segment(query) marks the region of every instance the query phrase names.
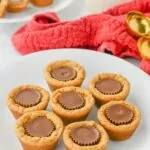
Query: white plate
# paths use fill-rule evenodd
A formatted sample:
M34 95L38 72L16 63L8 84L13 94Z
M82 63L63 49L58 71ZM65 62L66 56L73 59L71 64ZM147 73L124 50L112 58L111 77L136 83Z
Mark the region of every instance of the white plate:
M33 6L32 4L28 4L30 5L26 8L28 9L23 10L22 12L16 13L7 13L5 17L1 19L0 18L0 23L13 23L24 22L30 20L35 14L47 12L54 12L58 13L56 12L60 11L69 5L74 1L72 0L54 0L53 4L49 6L41 8Z
M127 100L138 106L141 110L142 115L142 119L141 123L139 127L133 136L128 140L121 142L110 142L108 150L150 150L150 115L150 79L148 75L147 75L139 69L125 61L109 55L97 52L84 50L73 50L71 49L67 50L63 49L61 50L57 50L41 52L26 56L22 59L10 65L4 69L0 73L0 98L1 102L0 107L0 150L20 150L21 148L20 144L15 135L14 130L15 120L9 111L6 105L7 94L10 90L16 86L23 84L36 84L48 89L43 77L43 69L46 64L55 60L62 59L70 59L75 61L81 64L85 67L87 73L85 82L82 87L87 88L89 80L98 73L105 72L112 72L119 73L128 78L131 84L131 92ZM96 115L95 108L88 118L89 119L96 120ZM59 142L57 150L61 150L64 149L62 142Z

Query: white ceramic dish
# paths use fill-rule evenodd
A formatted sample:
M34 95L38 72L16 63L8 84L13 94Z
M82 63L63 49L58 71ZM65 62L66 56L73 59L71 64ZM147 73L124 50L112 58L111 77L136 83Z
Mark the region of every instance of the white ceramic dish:
M149 118L150 110L150 80L149 76L139 69L129 63L125 61L109 55L97 52L84 50L70 49L67 50L63 49L60 50L47 51L38 53L27 56L16 62L8 66L0 71L0 92L1 90L0 98L1 102L0 109L0 150L22 150L19 142L15 135L14 130L15 120L9 111L6 105L7 94L10 90L16 86L23 84L36 84L48 89L47 85L44 80L43 75L43 70L45 65L50 62L55 60L62 59L70 59L75 61L81 64L85 67L87 73L86 78L82 87L87 88L89 80L98 73L103 72L112 72L119 73L128 78L131 84L131 92L127 100L138 106L141 110L142 116L142 120L140 125L133 136L128 140L121 142L110 142L108 150L150 150L150 116ZM87 119L89 120L96 120L96 107ZM60 142L56 150L63 150L64 148L62 142Z
M114 5L118 5L126 2L130 0L85 0L85 3L88 9L91 13L97 13L102 12L110 8L116 6Z
M53 4L49 6L41 8L33 6L32 4L29 4L28 8L21 12L17 13L7 13L5 17L1 19L0 18L0 23L15 23L24 22L30 20L34 15L38 13L51 12L56 12L56 13L62 10L68 6L74 1L72 0L54 0Z

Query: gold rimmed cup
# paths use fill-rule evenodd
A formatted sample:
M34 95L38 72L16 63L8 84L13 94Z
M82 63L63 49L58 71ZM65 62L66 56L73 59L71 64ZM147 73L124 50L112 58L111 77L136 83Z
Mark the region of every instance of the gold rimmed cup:
M139 53L141 57L147 60L150 60L150 39L143 37L139 39L137 43Z
M150 38L150 22L149 18L145 16L145 15L140 12L134 11L132 11L128 13L126 19L126 23L128 28L131 33L137 37L143 37Z

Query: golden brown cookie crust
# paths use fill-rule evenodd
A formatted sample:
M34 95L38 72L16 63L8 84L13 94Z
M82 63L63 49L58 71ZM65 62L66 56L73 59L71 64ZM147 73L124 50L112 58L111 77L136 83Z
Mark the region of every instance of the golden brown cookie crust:
M98 114L98 119L100 123L107 131L111 139L116 140L125 140L131 137L132 135L139 125L141 116L140 113L139 109L135 106L133 104L122 101L113 101L111 102L110 102L102 106L98 111L97 116ZM106 113L106 109L113 105L114 104L120 104L124 105L128 108L133 111L134 115L132 122L125 125L118 125L120 126L115 125L108 120L105 113Z
M7 104L9 108L13 114L15 118L17 118L24 114L25 113L39 110L43 110L46 109L47 106L49 102L50 98L50 96L48 92L44 89L43 88L36 85L21 85L23 86L19 86L13 89L8 96L7 103ZM20 105L15 102L14 98L17 94L18 93L23 90L27 89L29 88L35 90L37 90L41 95L42 96L41 99L40 103L37 104L37 105L30 107L24 107Z
M96 123L97 122L91 121L83 121L81 122L77 122L70 124L67 126L66 127L63 134L63 138L65 146L69 149L67 150L88 150L86 149L91 150L105 150L107 149L108 141L109 143L109 138L107 133L104 128ZM94 127L99 131L101 136L100 140L96 145L90 146L81 146L73 142L74 141L70 138L71 134L71 130L75 127L81 126L82 125L88 126L92 126Z
M40 7L42 7L50 5L53 3L53 0L32 0L30 1L34 4L33 5Z
M119 74L109 73L102 73L97 75L91 80L91 81L89 85L89 89L92 94L96 99L98 103L103 104L107 103L108 102L113 100L116 101L125 100L126 98L129 94L130 88L130 84L126 78ZM99 92L95 86L96 82L100 80L102 80L103 79L113 79L120 82L123 88L122 87L122 91L116 94L112 95L107 95L100 92Z
M73 61L69 60L59 60L54 62L53 62L47 65L45 69L44 74L45 79L47 82L49 86L52 91L58 89L62 87L71 86L81 86L81 85L85 78L85 69L79 64ZM60 67L70 67L74 69L75 71L76 69L77 74L76 78L72 80L64 82L53 78L50 73L52 70L53 69L58 68Z
M0 3L0 18L3 18L7 10L8 4L8 0L1 0Z
M65 88L61 88L52 93L50 103L52 108L55 113L64 119L69 120L72 122L73 121L82 120L82 118L86 118L87 116L91 111L94 106L95 102L95 101L93 97L90 92L84 89L82 89L78 87L63 87ZM84 106L78 109L72 110L68 110L62 107L61 105L58 101L60 95L64 92L68 92L70 91L74 91L78 93L84 98L85 102Z
M33 112L27 113L22 116L18 119L16 123L15 130L16 134L19 139L21 143L24 148L25 149L32 150L36 149L37 150L41 150L41 149L45 150L54 149L57 143L57 142L61 135L63 130L63 124L61 120L58 116L51 112L45 111L37 111ZM36 137L32 137L27 134L26 133L24 126L26 124L30 121L38 117L46 117L46 118L51 120L53 123L55 127L55 131L53 131L51 135L48 137L42 137L44 138Z
M21 11L25 9L27 6L29 2L29 0L24 0L22 1L20 2L22 3L15 5L11 5L13 4L8 3L7 11L9 12L16 13Z

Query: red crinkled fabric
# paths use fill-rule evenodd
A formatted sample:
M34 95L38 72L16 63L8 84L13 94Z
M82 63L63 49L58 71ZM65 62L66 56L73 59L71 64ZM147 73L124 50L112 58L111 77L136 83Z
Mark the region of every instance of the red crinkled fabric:
M137 39L130 34L127 29L125 22L126 14L130 11L141 11L146 15L150 16L150 0L133 0L133 1L113 7L103 13L85 16L77 20L63 22L59 19L55 13L48 13L36 15L25 25L13 34L12 39L12 43L18 52L24 55L39 51L48 49L65 48L91 48L98 51L102 52L109 51L114 55L120 57L133 57L137 59L141 59L138 53L137 46ZM149 74L150 74L150 66L148 61L142 60L141 65L140 65L143 70Z
M150 61L143 59L142 59L140 64L140 68L150 75Z

